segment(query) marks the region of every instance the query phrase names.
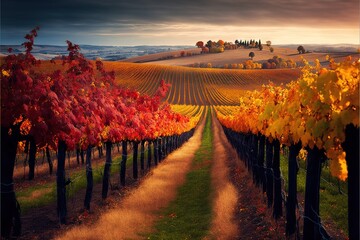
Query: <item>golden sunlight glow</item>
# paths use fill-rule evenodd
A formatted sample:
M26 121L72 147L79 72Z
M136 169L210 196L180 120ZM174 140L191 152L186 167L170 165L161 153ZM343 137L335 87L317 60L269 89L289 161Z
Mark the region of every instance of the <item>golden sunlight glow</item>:
M358 28L340 28L338 27L328 28L293 26L280 27L252 26L244 26L223 25L221 26L217 25L203 24L200 26L197 24L174 24L170 25L160 24L148 25L138 24L130 28L125 32L115 32L104 29L100 32L94 34L107 38L110 36L124 40L124 39L131 38L143 43L147 42L150 44L163 44L162 37L166 38L166 45L192 45L199 40L206 41L210 39L223 39L227 41L235 41L235 39L254 39L271 40L273 44L294 44L298 43L307 44L335 44L346 43L359 44L359 35L360 33Z

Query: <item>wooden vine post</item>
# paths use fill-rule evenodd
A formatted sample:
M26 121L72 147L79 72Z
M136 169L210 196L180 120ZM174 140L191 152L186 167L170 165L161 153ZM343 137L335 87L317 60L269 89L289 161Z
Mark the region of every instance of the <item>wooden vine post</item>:
M359 127L355 127L352 123L346 126L345 133L345 141L342 146L346 153L346 159L348 174L348 214L349 236L349 240L354 240L359 239L359 206L360 202L359 197L359 144L359 135L360 137Z
M298 170L297 154L298 156L300 149L301 151L301 142L300 142L296 144L291 144L289 148L288 165L289 163L288 170L289 168L288 175L288 194L286 204L286 232L287 236L289 236L295 233L296 229L296 206L298 202L297 201L297 175L299 168Z

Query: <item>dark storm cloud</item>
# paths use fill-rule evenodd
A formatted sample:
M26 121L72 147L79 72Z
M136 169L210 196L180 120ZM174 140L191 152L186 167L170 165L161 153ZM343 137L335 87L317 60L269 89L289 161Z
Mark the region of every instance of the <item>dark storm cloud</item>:
M4 27L28 27L37 24L51 24L56 25L76 23L89 26L107 24L115 24L122 20L145 23L169 21L193 22L217 24L228 23L250 24L263 22L264 24L268 21L282 23L291 23L312 22L315 24L332 24L342 22L344 23L355 24L358 19L358 0L344 0L340 1L324 0L307 1L297 0L262 0L258 1L246 0L227 0L223 1L209 0L200 0L196 1L188 0L184 0L179 2L155 0L151 1L147 0L118 1L70 0L53 1L33 0L2 0L1 16Z
M136 31L139 27L149 24L166 24L183 23L201 24L245 26L281 26L334 27L358 27L359 15L358 0L315 0L311 1L301 0L227 0L223 1L209 0L185 0L176 2L170 0L166 1L160 0L122 0L118 1L100 0L50 0L46 1L40 0L1 0L1 17L2 35L9 35L26 31L38 25L50 32L55 30L59 33L94 31L98 33L107 31L126 32Z

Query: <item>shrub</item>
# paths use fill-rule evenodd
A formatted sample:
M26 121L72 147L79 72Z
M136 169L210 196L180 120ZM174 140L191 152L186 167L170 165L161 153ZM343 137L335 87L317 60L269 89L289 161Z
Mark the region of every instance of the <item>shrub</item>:
M214 47L210 49L210 52L213 53L220 53L224 52L224 47Z
M271 64L269 62L265 62L262 64L262 68L265 69L270 69L271 68Z

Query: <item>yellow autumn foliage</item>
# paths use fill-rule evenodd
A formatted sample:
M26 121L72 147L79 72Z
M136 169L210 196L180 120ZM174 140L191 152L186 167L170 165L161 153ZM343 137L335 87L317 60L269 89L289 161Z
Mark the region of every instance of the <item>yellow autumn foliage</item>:
M344 129L349 123L359 127L359 91L360 61L353 61L349 57L342 62L338 63L331 59L329 69L322 68L319 62L315 61L315 67L310 66L305 59L301 77L285 86L276 86L271 83L263 86L261 91L249 91L240 97L240 104L236 111L224 113L222 109L218 107L216 109L219 120L223 125L236 131L243 132L261 133L267 137L276 138L283 144L289 145L301 141L303 147L308 147L312 148L316 146L320 149L324 149L330 161L331 174L345 181L347 177L346 155L340 144L345 141Z

